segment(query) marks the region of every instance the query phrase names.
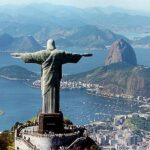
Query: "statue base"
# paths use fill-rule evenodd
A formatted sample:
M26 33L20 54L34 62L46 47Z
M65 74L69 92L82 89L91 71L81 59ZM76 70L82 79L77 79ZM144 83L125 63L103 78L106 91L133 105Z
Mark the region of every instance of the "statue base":
M43 134L44 133L54 132L55 133L62 133L64 129L63 120L63 114L61 113L55 113L51 114L40 114L39 117L39 128L38 132Z

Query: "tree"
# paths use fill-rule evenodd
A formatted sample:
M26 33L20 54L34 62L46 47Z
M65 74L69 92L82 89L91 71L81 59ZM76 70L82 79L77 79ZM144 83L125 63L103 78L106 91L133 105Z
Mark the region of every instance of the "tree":
M13 147L14 141L14 134L7 131L6 131L1 134L0 135L0 150L9 150L9 147Z

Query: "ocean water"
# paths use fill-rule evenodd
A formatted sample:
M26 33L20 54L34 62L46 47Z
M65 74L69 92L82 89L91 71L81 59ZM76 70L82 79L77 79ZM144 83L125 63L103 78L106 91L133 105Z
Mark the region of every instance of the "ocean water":
M76 124L80 124L81 125L89 123L93 121L104 120L109 119L115 115L120 114L127 114L133 112L138 112L139 110L138 105L140 104L134 102L123 100L111 100L107 98L104 98L87 94L84 90L64 90L60 92L61 96L61 109L66 117L67 117ZM41 106L41 93L40 89L32 88L20 81L12 81L0 79L0 109L6 113L2 116L0 116L0 131L8 129L17 121L23 122L37 115L40 110ZM77 64L71 64L65 65L63 73L68 74L76 73L89 70L99 66L104 65L104 61L106 56L108 52L107 50L103 51L95 51L93 57L89 58L84 58ZM16 59L12 59L9 54L0 53L0 67L11 65L19 65L38 73L40 69L38 65L32 64L25 64L20 60ZM150 53L150 49L135 49L138 61L138 64L144 65L150 67L150 63L149 59Z
M67 118L68 118L76 124L83 125L91 122L92 121L105 120L110 118L117 114L127 114L131 112L138 112L138 104L134 102L132 102L121 100L112 100L95 96L89 95L83 90L62 90L60 96L61 94L61 110ZM18 121L23 122L37 115L40 110L41 106L41 100L40 89L31 88L31 87L27 85L20 81L19 81L0 80L0 107L5 113L4 115L0 117L0 131L8 129L16 122Z

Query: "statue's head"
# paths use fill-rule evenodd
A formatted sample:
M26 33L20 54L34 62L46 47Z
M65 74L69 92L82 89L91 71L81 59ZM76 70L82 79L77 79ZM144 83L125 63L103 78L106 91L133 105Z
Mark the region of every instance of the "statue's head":
M56 49L55 45L55 41L53 39L49 39L47 42L47 50L52 50Z

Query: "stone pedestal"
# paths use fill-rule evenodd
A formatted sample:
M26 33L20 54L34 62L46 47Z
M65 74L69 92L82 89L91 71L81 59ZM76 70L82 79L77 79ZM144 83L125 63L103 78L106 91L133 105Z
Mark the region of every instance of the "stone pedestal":
M62 133L64 129L63 120L63 114L61 113L56 113L52 114L40 114L39 119L39 131L37 132L42 133L47 133L51 132L58 133Z

